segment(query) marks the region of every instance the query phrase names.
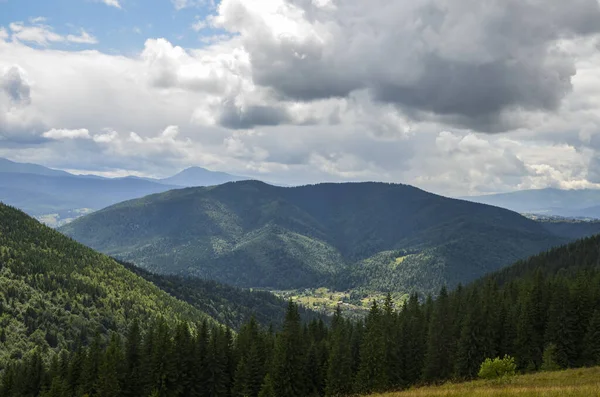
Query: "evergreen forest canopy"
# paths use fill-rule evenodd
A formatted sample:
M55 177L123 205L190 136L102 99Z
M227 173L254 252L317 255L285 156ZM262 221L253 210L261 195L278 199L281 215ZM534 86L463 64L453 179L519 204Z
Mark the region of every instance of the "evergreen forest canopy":
M186 280L175 277L161 277L117 262L82 245L43 225L16 209L0 204L0 362L16 361L34 349L44 357L62 350L71 351L81 344L86 345L98 332L105 340L110 332L124 337L129 323L135 318L143 328L159 316L170 324L180 321L198 323L206 320L210 324L222 323L237 329L254 315L265 324L280 324L285 315L286 303L268 293L256 293L201 280ZM312 318L315 314L303 309L303 317Z
M475 279L525 257L569 241L568 237L556 235L538 223L507 210L438 196L407 185L376 183L323 184L290 188L275 187L256 181L244 181L209 187L176 190L121 203L84 217L60 229L64 233L97 250L126 260L157 273L197 276L239 286L287 289L323 286L340 290L363 288L368 290L437 292L442 285L455 286Z
M252 319L235 336L225 328L202 322L192 326L188 323L169 323L159 319L143 330L135 319L123 339L115 332L106 343L96 336L89 344L79 343L70 350L64 350L45 359L36 348L20 361L10 360L2 373L0 395L5 396L193 396L243 396L260 397L341 396L400 389L416 384L442 382L449 379L469 379L475 376L484 358L508 355L515 357L520 372L600 365L600 236L583 240L516 264L506 270L450 292L442 287L436 299L428 298L421 301L415 293L403 307L395 308L389 298L380 306L375 301L365 321L346 320L337 312L330 327L317 319L303 325L296 305L290 301L284 323L279 333L261 327Z

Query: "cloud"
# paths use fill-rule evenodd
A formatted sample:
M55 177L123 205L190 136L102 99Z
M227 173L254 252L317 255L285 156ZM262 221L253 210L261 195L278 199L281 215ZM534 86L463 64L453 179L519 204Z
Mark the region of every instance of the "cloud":
M600 156L600 35L596 34L597 4L578 0L570 5L553 0L543 6L538 2L509 0L501 5L491 0L419 0L402 4L381 0L371 2L311 0L223 0L213 16L201 20L216 34L197 48L182 47L164 38L148 38L139 54L118 55L63 45L61 51L52 48L55 43L68 44L66 32L61 42L49 40L48 29L32 39L0 39L0 156L85 172L163 176L193 165L290 184L336 181L380 180L413 184L439 193L459 195L537 187L598 187ZM44 137L56 126L67 132L60 139ZM21 35L31 25L20 23L12 33ZM87 37L74 30L74 37ZM85 128L89 133L72 133Z
M23 42L34 43L41 46L47 46L53 43L65 42L79 44L94 44L98 43L98 40L82 29L81 30L79 35L70 34L65 36L55 33L51 27L40 23L46 20L43 18L35 18L30 21L34 24L27 26L20 22L15 22L10 24L9 26L12 33L12 39Z
M255 105L244 107L237 106L233 101L225 101L219 119L219 124L227 128L234 129L249 129L258 126L273 126L283 124L291 121L290 116L285 108L281 107L275 107Z
M415 119L442 117L456 125L496 131L503 129L503 113L518 109L554 111L572 88L571 79L575 74L574 59L558 45L561 39L597 33L600 28L600 9L596 0L578 0L573 3L553 1L552 6L533 0L513 0L500 4L492 0L416 1L409 4L379 0L366 3L358 1L324 2L272 0L259 3L249 0L223 0L214 19L215 25L239 35L252 60L254 83L272 88L283 96L304 101L321 98L345 97L355 90L367 89L375 100L395 104Z
M43 25L27 26L20 22L16 22L9 25L12 32L12 39L26 42L34 43L42 46L46 46L54 42L60 42L64 41L64 37L52 31L51 27Z
M212 5L214 8L214 0L171 0L172 3L176 10L181 10L185 8L196 7L202 6L205 5Z
M26 79L24 71L17 66L12 66L4 73L0 80L0 86L14 103L25 104L29 104L31 100L31 89L30 84Z
M98 0L105 4L109 6L111 6L120 9L122 8L120 3L119 0Z
M58 140L69 139L90 139L90 135L88 129L77 129L73 130L65 129L52 129L45 132L41 135L45 138Z
M69 42L79 44L97 44L98 40L93 36L92 36L84 30L82 29L79 35L73 35L71 34L66 36L66 40Z

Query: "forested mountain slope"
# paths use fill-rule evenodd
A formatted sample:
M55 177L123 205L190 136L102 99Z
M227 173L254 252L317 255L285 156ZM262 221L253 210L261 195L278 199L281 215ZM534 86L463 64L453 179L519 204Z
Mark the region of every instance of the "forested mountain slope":
M82 245L43 225L16 209L0 204L0 363L8 358L18 358L36 346L42 354L50 350L71 349L79 342L85 343L97 333L106 334L111 330L122 334L133 319L138 319L143 324L160 315L168 321L200 321L210 319L210 317L188 304L174 298L151 283L131 272L110 258Z
M272 325L276 328L280 326L284 318L288 302L267 291L256 290L252 291L231 286L214 281L201 279L193 277L184 277L172 275L160 275L152 273L128 263L117 261L124 265L127 269L152 283L176 298L188 303L205 313L209 315L220 323L237 330L245 323L254 317L258 323L265 327ZM300 307L299 312L304 321L309 321L318 318L324 318L324 316L306 308Z
M600 365L600 271L598 267L600 238L596 237L559 248L514 265L511 269L520 269L499 286L493 276L450 291L443 287L435 299L413 294L402 307L395 306L390 295L382 302L374 302L365 320L345 319L337 309L330 326L318 321L303 325L296 305L290 301L283 326L276 332L260 328L254 320L247 323L235 337L225 329L202 326L196 328L159 321L142 330L133 323L124 341L113 336L108 343L96 343L54 356L45 364L34 350L20 362L13 360L0 375L0 395L8 397L29 395L58 396L68 395L129 396L301 397L312 396L334 397L364 395L375 392L398 391L412 386L475 378L485 358L505 357L522 373ZM508 382L494 383L493 394L506 395L501 386L520 382L512 379ZM532 394L551 390L543 386L532 390L522 386L515 391ZM565 392L576 391L569 387L560 389Z
M290 188L275 187L257 181L242 181L211 187L176 190L118 204L80 219L62 228L62 232L93 248L119 257L156 272L199 276L245 287L296 288L324 285L339 288L360 287L406 291L410 289L434 290L443 284L455 285L460 282L467 282L522 258L568 240L554 235L537 223L507 210L438 196L410 186L378 183L323 184Z

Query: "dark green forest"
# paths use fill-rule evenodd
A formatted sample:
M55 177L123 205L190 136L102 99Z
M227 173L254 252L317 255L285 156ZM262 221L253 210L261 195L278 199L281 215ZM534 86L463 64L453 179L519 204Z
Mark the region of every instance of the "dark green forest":
M204 322L172 322L159 318L143 327L133 319L124 337L113 331L110 337L77 338L77 343L44 356L37 346L21 358L4 361L0 392L2 396L221 396L340 396L401 389L412 385L474 378L484 358L508 355L514 357L521 372L600 365L600 237L592 237L536 256L469 285L449 292L443 287L435 298L414 295L401 307L395 307L389 298L382 302L374 302L367 318L358 321L345 319L338 309L330 326L318 320L303 323L296 304L289 302L284 323L279 331L262 327L254 319L244 325L236 336L226 328Z
M125 262L117 261L127 269L155 285L172 296L190 304L196 308L207 314L220 323L237 330L253 317L259 324L276 326L281 324L285 316L287 305L287 301L276 296L269 292L257 290L252 291L230 286L214 281L201 279L193 277L186 277L171 275L158 275L147 271ZM317 313L303 307L298 308L303 321L308 321L321 317Z
M156 273L198 276L237 286L282 289L326 287L337 290L362 289L408 293L412 291L436 293L443 284L453 288L460 283L466 283L518 260L570 241L569 237L557 236L536 222L504 209L439 196L407 185L376 183L321 184L289 188L276 187L256 181L243 181L216 186L175 190L121 203L81 218L61 228L62 232L95 249L133 263ZM399 266L395 260L409 252Z
M214 282L176 277L162 277L125 265L82 245L43 225L16 209L0 204L0 362L19 359L35 348L45 357L55 351L74 349L78 343L87 344L99 331L104 341L111 332L123 336L132 320L137 319L143 327L160 316L170 324L181 321L196 322L207 320L211 324L223 324L237 329L254 315L261 324L280 324L284 317L287 303L268 293L244 291ZM302 309L303 318L312 319L316 314Z

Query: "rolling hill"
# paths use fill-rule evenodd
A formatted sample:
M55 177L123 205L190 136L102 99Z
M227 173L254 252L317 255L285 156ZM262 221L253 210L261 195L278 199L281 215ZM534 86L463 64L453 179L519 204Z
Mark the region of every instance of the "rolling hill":
M539 224L508 210L438 196L410 186L379 183L324 184L289 188L277 187L254 181L244 181L209 187L175 190L121 203L84 217L60 229L64 233L89 246L158 273L200 276L239 286L284 289L324 286L340 289L361 288L407 292L414 289L433 291L443 284L453 285L470 281L522 258L569 240L554 235Z
M104 335L111 331L123 333L131 320L137 318L144 324L159 315L170 321L195 321L210 320L209 316L190 305L171 296L154 285L133 273L112 259L80 244L45 226L16 209L0 204L0 328L3 340L0 344L0 363L9 357L17 358L37 346L43 353L49 350L72 349L77 342L94 336L97 331Z

